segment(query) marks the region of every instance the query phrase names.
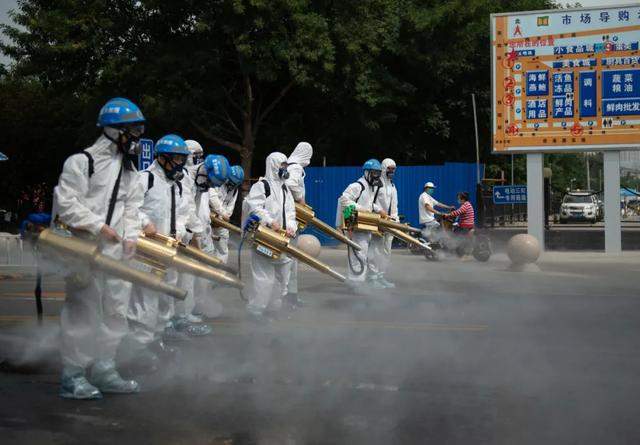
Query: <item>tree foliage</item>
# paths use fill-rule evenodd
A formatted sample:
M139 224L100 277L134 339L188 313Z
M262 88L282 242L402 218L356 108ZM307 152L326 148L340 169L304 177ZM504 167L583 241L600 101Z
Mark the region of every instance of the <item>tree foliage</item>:
M251 169L253 158L261 159L274 148L287 152L300 140L309 140L316 150L316 162L324 156L329 164L354 164L373 156L394 158L401 163L434 163L450 160L473 160L475 155L471 93L477 94L481 144L485 162L502 161L490 156L490 131L489 14L496 12L553 8L551 0L74 0L19 0L12 17L17 26L2 26L6 38L0 49L14 61L0 76L3 126L11 126L13 134L0 135L13 164L34 168L34 177L50 178L57 174L62 158L92 141L96 137L95 116L101 104L111 96L126 96L139 103L148 119L148 133L153 139L171 131L197 140ZM20 153L34 153L30 159L48 158L51 162L35 167ZM20 113L10 110L18 105Z

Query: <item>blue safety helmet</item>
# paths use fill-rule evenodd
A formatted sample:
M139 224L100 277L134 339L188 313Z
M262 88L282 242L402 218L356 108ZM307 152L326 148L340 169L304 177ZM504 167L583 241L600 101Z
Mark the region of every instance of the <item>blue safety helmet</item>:
M378 160L374 159L370 159L364 163L363 168L364 171L373 170L382 172L382 166L380 162Z
M137 105L125 98L113 98L106 103L101 109L98 116L97 127L123 126L122 125L139 123L140 124L145 122L145 118Z
M157 155L164 154L189 155L190 153L188 148L184 140L179 136L174 134L170 134L164 136L158 140L155 146L155 151Z
M210 184L215 187L223 185L229 178L230 169L231 169L227 158L221 155L209 155L205 158L204 165Z
M242 184L244 180L244 171L242 167L238 165L235 165L230 168L229 175L229 180L234 186L238 186Z

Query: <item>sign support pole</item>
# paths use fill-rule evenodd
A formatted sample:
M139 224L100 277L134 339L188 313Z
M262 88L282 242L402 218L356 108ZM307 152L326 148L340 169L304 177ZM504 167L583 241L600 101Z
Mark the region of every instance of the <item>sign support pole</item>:
M527 177L527 208L528 234L536 238L539 242L541 251L544 251L545 244L544 221L544 198L543 175L544 155L541 153L526 153Z
M480 171L480 152L479 145L478 126L477 117L476 104L475 95L476 94L472 93L472 100L474 119L475 138L476 158L476 174L477 184L481 184Z
M604 220L605 242L605 253L609 255L621 255L621 226L620 203L620 151L604 151L603 155L604 185L604 196L605 216Z

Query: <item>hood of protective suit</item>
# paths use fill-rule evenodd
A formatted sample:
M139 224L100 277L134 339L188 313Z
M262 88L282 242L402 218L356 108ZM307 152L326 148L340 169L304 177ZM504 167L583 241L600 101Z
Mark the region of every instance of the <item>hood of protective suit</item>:
M194 140L186 140L185 143L190 153L191 154L187 157L186 166L189 167L194 166L194 155L202 156L203 152L203 148L202 148L201 144Z
M266 165L264 178L270 181L283 182L285 181L279 177L278 174L281 164L287 162L287 157L283 153L277 152L272 152L266 159Z
M391 179L387 177L387 168L390 167L396 167L396 165L395 161L389 158L387 158L382 161L382 171L381 178L384 184L388 184L392 182L392 180Z
M309 165L313 155L313 151L312 147L309 143L305 142L300 142L296 147L289 157L287 161L289 164L296 163L303 167L303 168Z

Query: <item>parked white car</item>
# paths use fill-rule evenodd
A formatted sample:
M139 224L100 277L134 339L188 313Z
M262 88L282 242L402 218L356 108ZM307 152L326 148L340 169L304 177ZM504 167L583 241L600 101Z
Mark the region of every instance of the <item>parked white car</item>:
M588 192L571 192L564 195L560 210L560 223L566 223L569 221L585 221L592 224L597 222L600 218L601 210L596 196Z

